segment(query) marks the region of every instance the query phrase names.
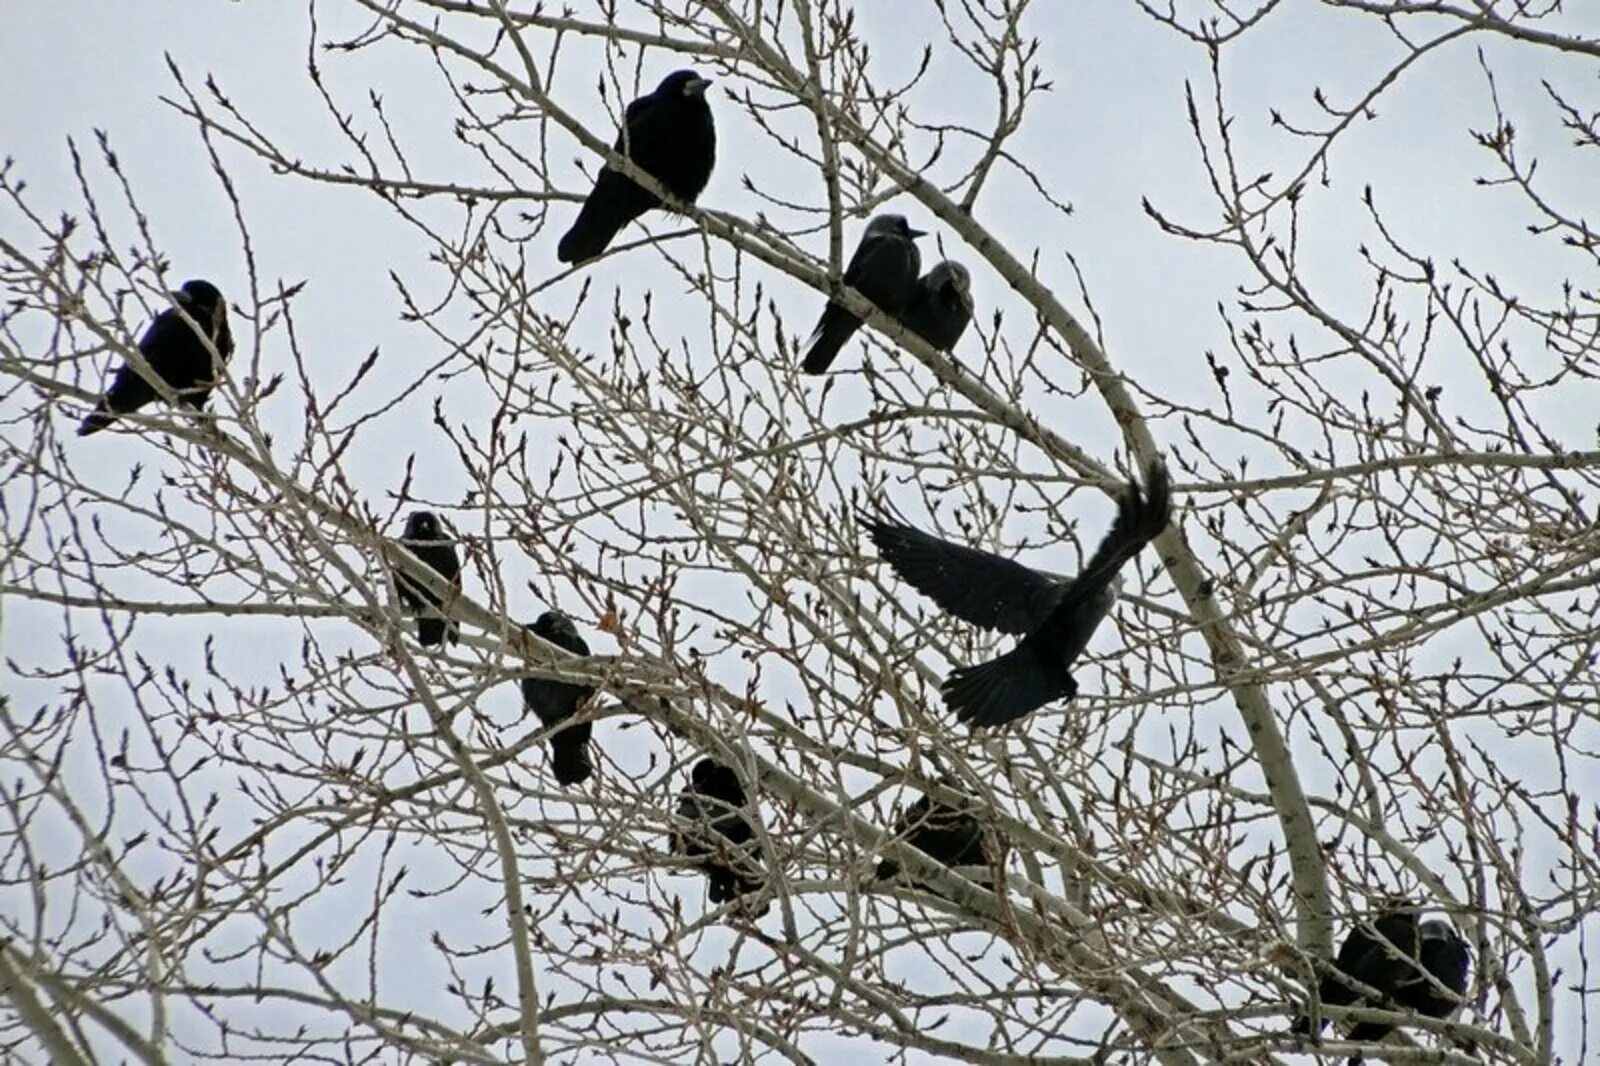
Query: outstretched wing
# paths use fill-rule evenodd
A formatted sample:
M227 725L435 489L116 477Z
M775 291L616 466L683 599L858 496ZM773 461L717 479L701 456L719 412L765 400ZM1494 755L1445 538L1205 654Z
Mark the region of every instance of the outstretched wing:
M1156 459L1148 466L1144 490L1135 482L1128 483L1119 499L1117 516L1111 528L1079 574L1067 585L1058 598L1056 605L1063 615L1102 597L1124 564L1135 556L1171 523L1171 488L1169 475L1163 463Z
M1016 562L987 552L948 542L910 527L863 515L857 516L885 560L906 581L950 614L979 627L1012 634L1023 634L1034 630L1055 609L1067 587L1063 583Z

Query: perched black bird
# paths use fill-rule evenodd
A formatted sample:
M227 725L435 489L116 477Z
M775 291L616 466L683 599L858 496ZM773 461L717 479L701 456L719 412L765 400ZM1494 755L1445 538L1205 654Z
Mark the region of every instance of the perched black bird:
M461 585L461 565L455 541L446 536L437 517L432 512L419 510L410 515L400 541L411 553L438 573L459 593ZM397 594L403 606L414 616L428 608L444 613L444 606L440 598L396 567L395 577ZM447 633L451 642L459 642L459 623L444 617L418 617L418 637L423 646L438 646L443 644Z
M902 813L894 828L896 837L904 837L906 842L946 866L983 866L989 863L983 841L983 828L977 819L965 811L933 800L925 794L911 807ZM900 873L900 865L892 859L885 858L879 862L876 873L878 880L895 878Z
M553 728L568 720L593 696L595 689L590 686L553 680L528 677L521 680L520 685L526 707L535 713L546 728ZM555 778L561 785L576 785L588 779L592 771L588 749L593 724L585 721L570 725L552 734L549 741ZM587 656L591 651L569 617L560 610L545 611L533 624L526 627L534 634L576 655Z
M696 824L695 830L673 831L671 845L673 853L698 861L710 881L709 898L714 903L727 903L761 890L764 882L753 827L745 815L747 796L734 770L707 757L692 767L690 784L681 795L677 807L678 817ZM768 908L764 905L755 917L765 914Z
M950 260L943 260L917 280L913 293L901 316L902 323L937 349L948 352L954 348L970 322L974 308L969 271L962 265Z
M911 229L905 215L881 214L872 218L843 275L843 283L868 299L881 310L891 315L900 315L912 297L920 268L920 253L914 241L925 233ZM808 342L802 370L810 374L821 374L828 369L844 345L863 322L837 302L829 302Z
M1318 1000L1325 1006L1366 1006L1381 1009L1408 1009L1431 1018L1444 1018L1453 1013L1466 993L1471 955L1465 940L1446 922L1435 919L1419 923L1416 909L1404 908L1382 912L1371 922L1354 925L1340 949L1333 967L1339 972L1325 974L1319 983ZM1348 1039L1360 1042L1379 1042L1395 1028L1384 1022L1362 1021L1351 1027ZM1345 983L1342 974L1383 994L1382 1000L1374 1000ZM1293 1031L1308 1034L1312 1028L1309 1014L1297 1019ZM1364 1057L1358 1053L1349 1060L1350 1066L1359 1066Z
M946 542L915 529L866 516L861 519L880 552L901 577L949 613L979 627L1025 636L1013 650L987 663L954 670L942 685L945 701L959 719L976 727L1003 725L1055 700L1072 698L1078 690L1070 670L1120 592L1119 569L1168 526L1171 516L1170 481L1165 466L1156 460L1147 471L1145 492L1134 482L1123 491L1113 526L1077 577L1068 581L986 552Z
M704 95L711 82L691 70L680 70L668 75L653 92L631 102L625 110L624 126L613 148L657 180L678 202L693 203L709 181L714 162L716 138L712 114ZM558 259L565 263L577 263L600 255L620 230L647 211L662 206L661 199L609 165L603 168L575 223L559 242Z
M186 406L199 410L205 406L216 380L209 343L223 362L229 361L235 347L227 319L225 302L219 290L206 280L189 280L170 297L194 322L193 327L175 307L160 311L139 342L139 350L152 369ZM123 364L94 411L84 419L77 433L83 437L107 428L121 414L138 410L159 397L155 387L130 364Z

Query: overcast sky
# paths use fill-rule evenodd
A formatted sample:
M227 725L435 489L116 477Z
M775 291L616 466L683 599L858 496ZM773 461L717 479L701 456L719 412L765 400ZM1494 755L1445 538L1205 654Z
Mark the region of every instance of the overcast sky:
M1122 3L1037 7L1029 21L1055 88L1010 148L1048 178L1050 194L1073 205L1071 217L1042 215L1020 181L1005 177L980 208L984 221L1025 260L1033 251L1069 308L1082 309L1063 252L1075 254L1091 290L1113 362L1133 376L1170 385L1169 397L1203 405L1215 402L1204 353L1229 346L1218 303L1233 303L1244 275L1235 256L1161 235L1140 205L1146 198L1165 214L1203 227L1216 220L1182 102L1185 82L1210 95L1203 53ZM196 89L211 74L236 106L300 160L330 166L348 155L305 75L307 32L305 5L174 0L136 4L10 0L0 17L0 147L44 214L82 211L66 140L93 154L95 130L105 130L171 264L170 282L205 276L248 311L247 277L237 226L194 127L161 99L178 95L164 52ZM1374 237L1358 197L1371 184L1400 240L1439 259L1490 265L1512 287L1547 295L1578 267L1526 232L1528 217L1513 192L1474 184L1491 162L1468 133L1492 125L1491 96L1475 50L1482 43L1530 154L1562 143L1540 82L1593 89L1593 63L1466 39L1411 73L1379 106L1379 121L1358 124L1314 181L1333 185L1305 206L1305 274L1338 309L1355 315L1371 296L1355 247ZM319 387L343 382L374 346L413 371L444 354L425 332L403 321L391 271L436 297L445 283L422 242L371 194L276 176L242 151L225 155L243 204L263 284L306 282L295 324ZM1304 125L1322 121L1309 97L1315 87L1346 103L1398 52L1371 22L1295 3L1230 53L1226 72L1242 173L1278 171L1303 158L1303 147L1271 126L1271 106ZM329 87L345 105L359 108L369 87L381 93L423 180L501 182L451 138L452 112L425 57L388 48L379 55L321 58ZM414 427L437 395L424 391L350 451L347 468L374 508L386 512L416 443ZM711 96L722 138L717 170L700 204L747 213L758 204L739 180L746 173L784 185L752 124L716 93ZM937 27L907 18L900 4L862 3L860 13L883 84L909 76ZM991 103L960 63L936 46L933 76L911 98L919 113L982 125ZM12 603L5 610L4 654L33 664L60 661L55 611ZM1593 449L1600 389L1545 398L1540 414L1568 449ZM1100 404L1063 401L1050 425L1101 458L1108 457L1120 438ZM115 492L139 443L127 438L68 443L91 480ZM569 62L552 91L605 137L610 129L591 66ZM815 293L776 275L768 278L792 336L805 337L820 305ZM465 485L451 455L420 450L416 479L433 499L457 498ZM1486 404L1446 352L1428 366L1456 414L1473 415ZM1592 167L1552 167L1542 175L1552 199L1592 203ZM608 260L587 273L597 286L646 287L640 257ZM186 621L165 619L153 628L176 662L198 660ZM572 207L556 206L557 221L532 245L530 271L555 273L554 242ZM997 278L979 271L974 286L984 332L987 308L1020 306ZM255 347L248 323L234 318L242 353L272 374L283 333ZM395 1002L426 1002L439 977L396 970ZM581 335L604 354L610 298L592 298ZM463 914L495 906L493 886L462 886L450 901ZM569 190L583 187L572 141L551 150ZM223 658L243 681L260 645L224 645ZM326 30L363 25L338 5L317 5ZM646 89L677 60L651 54L641 64ZM511 714L517 694L506 686L484 698L492 713ZM260 628L293 657L298 625ZM686 333L700 328L704 315L682 306L669 310ZM552 304L574 298L583 277L570 278L545 295ZM300 412L267 406L262 418L288 428ZM686 302L677 279L659 279L663 302ZM529 618L545 605L523 594L509 606ZM405 956L413 929L395 925L395 960ZM1563 1046L1576 1047L1580 1011L1571 1010ZM48 701L51 686L18 686L17 693ZM416 904L415 921L438 925L440 915ZM679 879L683 898L698 898L699 880ZM615 757L643 769L620 737ZM19 237L8 207L0 215L8 238ZM704 951L726 951L723 932L714 932ZM826 236L813 233L806 247L825 255ZM1308 787L1329 783L1310 760ZM852 243L862 220L849 219L845 239ZM854 400L843 395L835 411L842 420ZM596 650L615 651L608 637L595 636ZM1102 500L1084 514L1109 515ZM1310 351L1330 344L1311 333ZM117 233L132 234L120 210ZM858 344L843 359L859 364Z

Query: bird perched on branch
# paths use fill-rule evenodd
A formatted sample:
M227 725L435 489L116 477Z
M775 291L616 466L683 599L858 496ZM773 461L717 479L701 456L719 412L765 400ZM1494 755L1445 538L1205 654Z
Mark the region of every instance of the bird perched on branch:
M1119 569L1168 526L1171 518L1170 478L1158 460L1148 467L1145 490L1131 482L1121 494L1113 526L1077 577L1070 580L1033 570L1012 560L942 540L912 528L865 515L860 519L883 557L902 578L949 613L974 625L1024 637L1013 650L987 663L954 670L941 686L945 701L959 719L976 727L1005 725L1052 701L1072 698L1078 690L1070 670L1120 592Z
M1408 906L1383 911L1369 922L1358 922L1349 932L1330 971L1319 982L1317 1001L1326 1006L1353 1006L1412 1010L1426 1017L1442 1019L1454 1012L1465 996L1470 968L1470 949L1450 923L1436 919L1419 922L1417 908ZM1395 1028L1387 1022L1360 1021L1350 1029L1348 1040L1360 1042L1378 1042ZM1309 1013L1296 1020L1293 1031L1305 1034L1313 1030ZM1382 994L1376 1000L1343 980L1347 977ZM1350 1066L1358 1066L1365 1059L1359 1052L1348 1060Z
M686 68L667 75L654 91L629 103L614 149L658 181L676 201L692 204L708 183L715 160L715 127L705 95L711 81ZM578 218L560 241L557 258L564 263L577 263L600 255L623 227L650 210L664 205L659 197L608 164L602 168Z
M205 280L190 280L170 295L175 305L159 312L139 342L138 349L151 369L182 403L198 411L205 407L218 376L213 361L213 348L219 361L226 364L235 349L228 323L225 302L218 288ZM119 415L138 410L159 397L155 386L130 363L123 363L98 405L81 423L77 435L86 436L107 428Z
M917 280L914 290L901 316L902 323L935 348L947 352L952 350L971 321L974 305L971 290L971 275L965 266L951 260L943 260Z
M525 706L535 714L546 728L553 729L574 716L596 691L590 686L528 676L520 681ZM554 776L561 785L581 784L593 773L588 748L593 724L583 720L551 734L549 741ZM570 618L558 609L543 612L527 629L536 635L576 655L587 656L591 651Z
M933 800L926 794L900 815L894 826L893 834L947 867L986 866L989 860L985 850L983 828L980 822L968 812ZM876 875L879 880L892 879L900 873L900 866L894 859L884 858L878 865ZM987 885L987 878L979 882Z
M920 253L915 242L925 232L912 229L904 215L885 213L872 218L843 275L843 284L855 290L889 315L898 316L911 300L920 268ZM838 303L830 300L806 345L807 351L802 366L805 373L818 374L825 372L851 337L862 324L862 320Z
M672 830L671 852L697 861L709 880L709 899L714 903L729 903L762 889L764 882L753 826L746 816L747 794L734 770L707 757L692 767L690 785L683 791L677 806L677 817L693 824L691 828ZM766 914L766 904L754 916Z
M410 514L399 542L421 561L446 579L455 594L461 589L461 565L455 541L446 535L437 516L430 511L420 510ZM447 634L452 643L460 639L459 623L449 619L443 599L396 566L395 571L396 591L401 603L409 613L418 616L418 635L420 643L429 647L443 645Z

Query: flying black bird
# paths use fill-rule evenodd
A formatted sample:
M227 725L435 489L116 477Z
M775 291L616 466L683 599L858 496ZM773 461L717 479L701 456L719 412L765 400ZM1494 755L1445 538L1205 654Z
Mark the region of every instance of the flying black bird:
M715 158L715 132L712 114L704 95L711 82L691 70L680 70L668 75L653 92L631 102L625 110L624 126L613 148L657 180L678 202L693 203L709 181ZM647 211L662 206L661 199L609 165L603 167L576 221L560 241L557 258L563 263L576 263L600 255L620 230Z
M529 677L521 679L520 684L525 704L547 728L553 728L568 720L593 696L595 689L590 686L553 680ZM549 741L555 778L561 785L576 785L588 779L592 771L588 749L593 724L585 721L570 725L552 734ZM525 626L534 634L576 655L587 656L591 651L569 617L560 610L543 612L533 624Z
M461 585L461 565L455 541L446 536L437 517L432 512L419 510L411 514L399 542L420 560L441 575L458 592ZM443 613L442 599L396 567L395 576L398 598L410 614L418 615L427 607ZM443 617L418 617L418 637L423 646L438 646L443 644L447 633L452 642L459 642L459 623Z
M1071 699L1078 690L1070 670L1120 592L1119 568L1166 528L1171 518L1170 481L1164 465L1155 460L1147 471L1145 492L1131 482L1122 493L1113 526L1077 577L1070 580L1033 570L1012 560L941 540L912 528L862 515L861 520L881 554L902 578L950 614L978 626L1024 637L1013 650L989 662L953 671L942 685L945 701L960 719L976 727L1003 725L1057 699Z
M1333 967L1339 972L1325 974L1319 983L1318 998L1323 1005L1410 1009L1430 1018L1444 1018L1453 1013L1466 993L1471 956L1466 942L1448 923L1434 918L1419 924L1416 909L1404 908L1382 912L1371 922L1354 925L1340 949ZM1348 1039L1359 1042L1379 1042L1395 1028L1385 1022L1361 1021L1351 1028ZM1383 1000L1374 1001L1342 980L1342 974L1383 994ZM1296 1020L1295 1032L1310 1033L1312 1026L1309 1014ZM1349 1059L1350 1066L1359 1066L1364 1057L1358 1053Z
M925 794L897 820L894 829L895 836L905 838L906 842L946 866L972 866L987 865L988 861L983 842L983 828L977 819L965 811L933 800ZM898 876L900 865L892 859L886 858L879 862L876 873L880 881Z
M971 291L971 273L962 265L950 260L943 260L918 279L910 299L901 315L902 323L937 349L948 352L954 348L970 322L974 307Z
M734 770L707 757L692 767L690 786L681 794L677 807L677 817L696 824L696 829L673 831L671 845L673 853L698 861L710 881L709 898L714 903L727 903L761 890L763 884L753 826L745 816L746 794ZM765 904L755 917L767 912Z
M198 410L204 408L216 380L209 343L223 362L230 360L234 347L223 297L216 287L204 280L190 280L170 296L194 322L193 327L175 307L160 311L139 342L139 350L151 368L184 404ZM130 364L123 364L94 411L83 420L77 432L83 437L107 428L119 415L140 409L159 397L155 387Z
M843 283L868 299L881 310L891 315L900 314L912 297L920 268L920 253L914 241L925 233L910 228L905 215L885 213L872 218L843 275ZM821 374L828 369L844 345L861 325L863 321L839 304L830 300L808 342L802 370L811 374Z

